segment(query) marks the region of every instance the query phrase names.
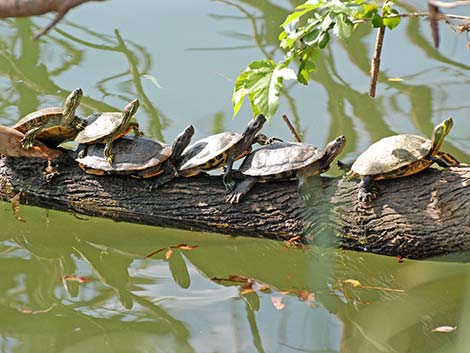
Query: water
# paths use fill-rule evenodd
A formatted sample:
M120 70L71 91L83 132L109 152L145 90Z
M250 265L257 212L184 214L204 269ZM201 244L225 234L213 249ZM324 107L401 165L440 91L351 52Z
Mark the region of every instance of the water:
M310 247L303 249L287 248L279 242L155 228L96 219L81 220L67 214L23 206L19 212L25 223L11 216L10 205L0 203L0 270L0 352L276 352L469 352L470 301L469 266L456 256L399 263L395 258L333 249ZM251 114L247 103L235 120L231 120L231 94L236 76L250 61L268 56L278 59L281 55L277 48L278 25L297 2L209 1L172 3L130 2L118 1L86 4L70 12L57 30L35 43L29 37L50 19L46 18L0 20L0 123L10 125L32 110L61 103L70 90L79 86L86 92L79 114L119 109L136 96L142 101L138 119L147 135L170 142L189 122L196 127L196 139L226 129L241 130ZM335 43L319 63L315 81L306 87L290 83L282 98L279 113L289 115L306 141L321 145L343 133L349 138L341 158L352 158L378 138L394 133L407 132L430 136L434 125L450 114L454 119L454 128L442 147L463 161L469 162L470 130L467 84L470 64L465 37L441 25L441 49L433 50L426 20L405 20L396 30L387 32L382 61L382 75L375 100L367 96L369 62L375 35L361 28L348 43ZM286 139L291 138L281 119L275 117L264 132ZM164 256L168 247L184 243L198 246L192 250L174 249L168 261ZM234 275L253 279L253 284L217 280ZM431 332L436 326L458 326L452 334ZM144 256L158 249L166 249L149 259ZM340 174L334 167L329 174ZM387 80L399 76L403 81Z

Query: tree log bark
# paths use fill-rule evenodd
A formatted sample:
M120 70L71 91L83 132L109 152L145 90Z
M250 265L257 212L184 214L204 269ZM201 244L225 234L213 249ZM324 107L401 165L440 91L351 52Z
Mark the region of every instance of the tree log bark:
M257 184L239 205L224 204L224 188L221 177L204 175L188 178L177 178L163 186L157 187L154 179L136 179L120 176L96 176L85 174L74 161L72 152L66 150L58 163L59 174L51 178L42 174L48 162L38 159L16 158L0 158L0 198L7 201L16 194L20 192L20 203L63 211L149 225L228 234L238 236L247 236L286 240L299 235L304 241L313 243L335 242L343 248L411 258L422 258L470 249L470 166L455 167L440 171L432 168L410 177L378 182L382 194L367 207L357 204L357 182L346 180L342 178L313 177L303 186L301 195L297 189L297 182L289 181Z

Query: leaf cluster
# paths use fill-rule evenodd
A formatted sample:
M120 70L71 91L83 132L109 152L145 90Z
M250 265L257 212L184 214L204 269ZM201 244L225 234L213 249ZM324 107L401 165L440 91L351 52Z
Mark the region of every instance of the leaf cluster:
M239 75L236 81L232 98L234 109L234 117L239 111L246 96L250 100L254 115L262 113L269 119L273 116L279 106L279 97L285 81L295 79L299 82L306 85L316 69L316 64L321 50L328 45L332 34L342 40L347 40L360 23L368 22L374 27L380 27L385 26L393 30L400 22L397 10L392 8L393 1L385 1L380 8L378 1L354 0L309 0L299 6L281 23L282 31L279 37L280 47L285 53L284 57L277 63L270 59L254 61ZM288 66L294 61L298 64L297 73Z

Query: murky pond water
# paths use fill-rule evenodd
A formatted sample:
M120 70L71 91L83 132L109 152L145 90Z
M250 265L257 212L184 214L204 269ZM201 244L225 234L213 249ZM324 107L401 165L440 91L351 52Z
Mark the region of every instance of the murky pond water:
M78 219L72 215L29 207L21 207L22 222L13 217L8 203L0 203L0 352L412 352L466 352L470 351L470 266L456 255L425 261L398 261L394 258L311 246L303 250L288 248L279 242L173 230L94 219ZM252 60L280 56L277 37L279 24L299 1L227 1L131 2L117 1L87 4L71 11L57 29L36 43L29 39L49 18L0 20L0 124L11 125L28 112L50 105L60 104L71 89L79 86L86 92L79 114L119 109L136 96L142 103L138 117L146 135L170 142L189 122L196 127L196 138L226 129L241 130L251 115L248 103L232 121L231 96L236 75ZM374 141L389 134L407 132L429 136L435 124L448 115L454 118L454 128L443 147L461 160L469 163L470 131L468 92L470 61L465 37L441 25L441 49L433 49L426 20L409 19L387 35L382 60L382 78L375 101L367 96L369 59L376 35L361 28L347 43L335 43L320 60L315 80L308 87L290 83L282 98L279 112L289 114L306 141L320 145L343 133L349 138L342 158L352 158ZM277 117L266 127L266 133L291 139L283 121ZM444 325L458 328L452 333L436 333L431 330ZM167 247L185 243L197 248L173 248L166 260ZM157 249L166 249L146 260L145 255ZM340 174L332 167L331 175ZM400 77L402 81L386 79Z

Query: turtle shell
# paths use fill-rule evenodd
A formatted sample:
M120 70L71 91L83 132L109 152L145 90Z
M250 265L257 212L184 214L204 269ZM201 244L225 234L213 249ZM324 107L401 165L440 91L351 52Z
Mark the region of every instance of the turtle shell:
M411 164L425 157L431 149L432 145L432 141L417 135L404 134L387 137L382 139L373 144L359 156L352 166L352 171L359 175L376 175L390 172L397 169Z
M291 142L277 142L272 144L264 146L250 153L243 162L239 169L243 174L251 176L263 176L274 175L286 172L297 170L310 165L323 157L326 151L310 144L297 143Z
M63 115L63 107L50 107L48 108L40 109L25 116L13 126L13 128L23 133L25 133L31 129L39 126L45 124L46 126L42 132L36 136L37 139L46 141L53 145L57 145L66 140L73 139L77 132L76 128L60 126Z
M123 116L123 112L105 112L103 113L95 113L86 118L87 126L76 136L75 141L79 143L85 143L89 144L93 143L98 142L107 136L115 131L119 126L122 121ZM114 144L113 147L114 150Z
M86 156L75 160L79 163L89 169L99 170L110 173L129 172L147 169L158 165L164 162L171 156L172 148L164 143L139 136L125 136L120 139L113 142L113 146L114 158L113 163L109 163L104 157L104 145L98 144L93 144L88 146Z
M203 165L212 159L220 155L230 149L235 144L241 140L242 136L241 134L234 132L225 132L207 137L199 140L189 146L184 150L180 160L178 170L182 171Z

